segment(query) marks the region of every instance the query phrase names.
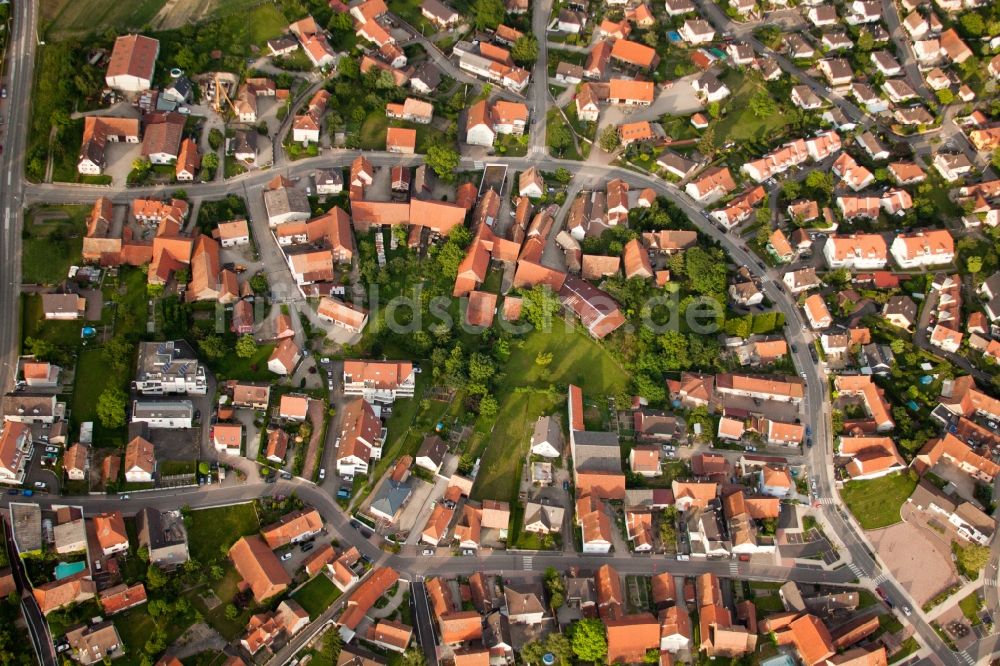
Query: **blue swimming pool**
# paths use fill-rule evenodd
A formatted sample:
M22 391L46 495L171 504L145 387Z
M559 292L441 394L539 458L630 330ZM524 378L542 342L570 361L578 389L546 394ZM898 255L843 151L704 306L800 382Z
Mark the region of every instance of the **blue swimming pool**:
M680 36L678 32L674 31L668 31L667 36L670 42L674 43L678 43L682 41Z
M77 562L60 562L55 568L54 575L57 580L60 580L71 576L84 570L87 566L85 561L81 561Z

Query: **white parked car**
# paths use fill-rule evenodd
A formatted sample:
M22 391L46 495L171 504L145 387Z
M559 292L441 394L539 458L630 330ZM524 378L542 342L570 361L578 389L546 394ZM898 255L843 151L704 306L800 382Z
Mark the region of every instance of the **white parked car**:
M325 477L325 468L321 468L319 471L319 479L324 481Z
M284 554L280 557L281 562L282 561L286 561L290 560L292 556L292 552L288 552Z

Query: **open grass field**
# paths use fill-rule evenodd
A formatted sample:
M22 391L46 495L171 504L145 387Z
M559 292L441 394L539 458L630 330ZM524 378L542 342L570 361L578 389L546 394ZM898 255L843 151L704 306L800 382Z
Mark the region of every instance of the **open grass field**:
M311 619L315 619L335 601L342 593L330 580L326 575L321 574L316 576L302 587L292 596L309 614Z
M58 321L45 319L42 308L41 296L36 294L31 294L22 296L22 340L29 338L43 339L57 346L73 347L79 344L82 323L78 321Z
M482 457L480 469L472 493L473 499L498 499L512 501L516 499L522 465L529 446L534 423L541 416L554 410L561 400L545 394L525 392L521 393L500 394L506 396L502 401L486 450Z
M713 125L716 136L739 143L765 140L775 135L782 128L790 124L793 118L784 106L779 106L778 112L761 118L754 115L749 106L749 101L756 91L767 90L759 77L744 77L734 71L730 76L723 77L723 81L732 91L732 96L722 102L723 107L727 110L727 114Z
M76 379L72 399L72 411L73 421L78 425L83 422L90 421L94 423L94 442L99 446L107 446L116 447L125 445L125 429L111 430L103 427L97 416L97 405L100 394L111 384L115 382L114 376L107 371L107 364L99 348L90 348L82 351L78 358Z
M43 28L47 26L46 34L52 39L73 36L82 36L99 30L110 29L116 32L127 32L131 29L138 30L150 23L168 0L87 0L83 2L76 0L41 0L40 7Z
M842 498L864 529L878 529L900 522L900 508L916 487L917 479L908 472L902 472L871 480L847 482L841 492Z
M566 398L537 391L521 392L519 388L547 389L551 385L577 384L581 386L588 400L593 401L604 395L613 395L627 387L628 378L625 372L607 352L578 328L566 329L561 320L557 320L550 331L536 331L526 338L522 347L515 349L504 369L505 379L495 395L503 396L495 422L488 436L479 471L472 493L475 499L488 498L512 501L516 498L521 469L529 444L534 423L539 416L553 412ZM539 353L551 353L553 360L546 368L539 366L534 362Z
M386 145L386 131L389 126L415 129L417 133L416 153L426 153L428 146L444 144L444 133L432 125L424 125L398 120L391 120L385 114L384 110L373 110L365 119L360 129L359 139L361 148L369 150L384 150Z
M192 511L186 519L186 526L188 530L190 557L200 562L205 563L223 558L222 548L227 549L241 537L257 533L261 529L256 510L252 502L230 506Z
M583 388L585 395L601 394L612 395L624 389L628 383L628 374L602 346L577 327L566 330L561 320L555 320L551 330L535 332L525 339L524 346L514 351L505 369L508 386L533 386L541 388L551 384L576 384ZM546 369L536 365L535 360L540 352L552 353L553 359ZM506 395L509 391L501 390L500 395Z
M70 265L79 260L82 248L82 239L86 231L86 218L90 210L88 206L46 206L31 210L24 228L22 259L22 281L27 284L55 284L66 278Z
M250 381L256 381L273 379L275 375L268 370L267 363L274 348L273 344L259 345L253 356L248 359L238 357L231 347L228 354L220 359L208 360L207 363L219 379L236 379Z

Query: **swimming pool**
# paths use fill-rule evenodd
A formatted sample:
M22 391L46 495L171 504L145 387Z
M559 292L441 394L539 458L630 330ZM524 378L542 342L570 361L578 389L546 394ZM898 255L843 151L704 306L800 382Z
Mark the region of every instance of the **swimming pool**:
M87 566L85 561L80 561L78 562L60 562L55 568L54 575L57 580L61 580L84 570Z
M795 660L786 654L781 654L761 662L761 666L795 666Z

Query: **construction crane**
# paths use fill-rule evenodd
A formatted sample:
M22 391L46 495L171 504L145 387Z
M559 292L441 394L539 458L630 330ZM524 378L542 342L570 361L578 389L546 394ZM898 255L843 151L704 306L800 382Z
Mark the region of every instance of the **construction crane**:
M223 100L231 107L233 106L232 101L227 92L225 84L221 79L220 74L216 71L214 78L215 93L213 101L213 108L218 113L222 113L224 109Z

